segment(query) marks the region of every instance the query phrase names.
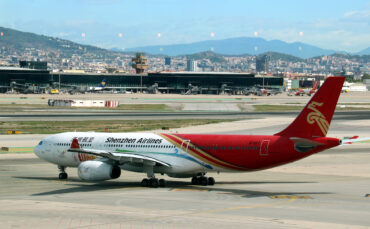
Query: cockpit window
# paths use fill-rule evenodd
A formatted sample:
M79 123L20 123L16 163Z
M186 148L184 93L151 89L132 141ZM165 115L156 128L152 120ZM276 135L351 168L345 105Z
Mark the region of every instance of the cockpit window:
M38 145L42 145L43 143L43 141L40 141Z

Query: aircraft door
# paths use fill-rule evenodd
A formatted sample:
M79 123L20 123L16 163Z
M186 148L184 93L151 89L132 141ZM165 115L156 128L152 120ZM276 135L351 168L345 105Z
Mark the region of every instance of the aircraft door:
M263 140L260 147L260 155L263 156L268 156L269 154L269 146L270 140Z
M183 140L181 144L181 150L185 151L183 152L188 152L189 144L190 144L190 140Z

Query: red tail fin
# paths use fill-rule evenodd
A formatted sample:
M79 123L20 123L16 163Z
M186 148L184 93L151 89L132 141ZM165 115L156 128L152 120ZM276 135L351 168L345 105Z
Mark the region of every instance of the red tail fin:
M77 138L74 138L72 141L70 148L73 149L80 149L80 146Z
M316 90L318 86L319 82L317 80L314 85L313 90Z
M323 137L327 134L336 106L345 78L346 77L329 77L320 88L307 104L298 116L287 128L280 132L274 135L294 137L300 137L304 138L313 137Z

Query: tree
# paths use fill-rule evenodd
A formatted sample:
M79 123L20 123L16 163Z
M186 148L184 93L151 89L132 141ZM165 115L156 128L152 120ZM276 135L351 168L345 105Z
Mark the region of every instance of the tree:
M370 79L370 74L365 73L362 78L363 79Z

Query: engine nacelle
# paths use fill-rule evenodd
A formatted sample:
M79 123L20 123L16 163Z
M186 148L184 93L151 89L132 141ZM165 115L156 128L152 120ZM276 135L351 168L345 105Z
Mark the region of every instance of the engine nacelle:
M78 175L82 180L93 181L100 181L119 178L121 174L121 170L120 167L116 166L100 161L93 161L89 160L89 161L82 162L78 167Z

